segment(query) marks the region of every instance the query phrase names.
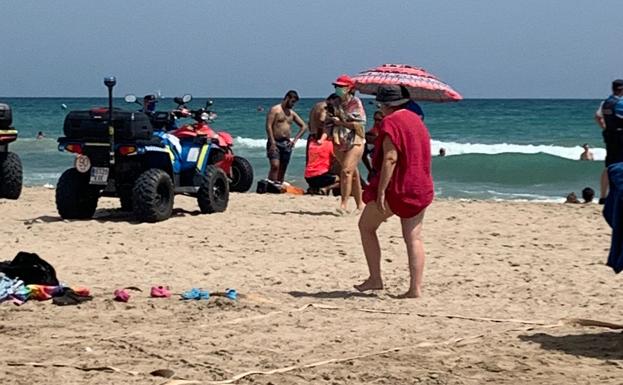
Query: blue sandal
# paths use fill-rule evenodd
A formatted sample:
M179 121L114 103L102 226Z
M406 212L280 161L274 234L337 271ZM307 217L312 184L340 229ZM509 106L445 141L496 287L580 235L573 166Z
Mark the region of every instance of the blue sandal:
M236 300L238 295L237 291L234 289L226 289L225 293L227 298L231 299L232 300Z
M206 300L210 298L210 294L208 290L203 290L199 288L191 288L190 290L186 291L181 294L182 299L187 300L199 300L204 299Z

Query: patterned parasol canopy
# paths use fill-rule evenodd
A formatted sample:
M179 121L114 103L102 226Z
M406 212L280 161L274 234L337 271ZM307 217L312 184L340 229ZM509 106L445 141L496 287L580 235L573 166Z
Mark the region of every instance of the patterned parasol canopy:
M362 93L375 95L380 85L403 85L409 90L411 99L421 101L446 102L454 102L464 99L461 95L450 86L422 68L399 64L384 64L375 68L364 71L352 77L355 82L355 88Z

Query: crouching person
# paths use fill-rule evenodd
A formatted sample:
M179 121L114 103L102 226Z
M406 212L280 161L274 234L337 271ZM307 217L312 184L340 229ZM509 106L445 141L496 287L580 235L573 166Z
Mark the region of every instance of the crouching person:
M309 187L308 193L312 194L328 195L332 188L339 187L339 176L331 172L333 160L333 142L326 140L322 141L310 141L308 147L307 162L304 175Z

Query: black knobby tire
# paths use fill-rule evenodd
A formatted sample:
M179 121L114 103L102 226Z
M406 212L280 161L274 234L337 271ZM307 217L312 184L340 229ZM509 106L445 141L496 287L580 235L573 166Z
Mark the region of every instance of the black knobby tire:
M18 199L22 190L22 166L20 158L17 154L10 152L0 153L0 198L14 199Z
M92 217L95 212L97 206L99 195L99 191L96 187L89 185L89 173L79 173L74 167L65 171L58 180L56 191L56 202L57 210L61 217L65 219L88 219Z
M133 210L133 198L132 194L130 194L124 195L126 194L118 196L120 199L121 211L128 212L134 211Z
M231 174L230 190L236 192L247 192L252 187L254 174L253 173L253 169L249 161L242 157L235 156L232 165Z
M138 220L146 222L157 222L167 219L171 216L174 202L174 187L170 176L164 171L160 169L154 169L152 168L142 173L135 182L133 190L133 210Z
M212 165L207 165L205 173L201 178L197 198L200 209L202 213L207 213L224 212L227 208L229 197L229 183L225 174L220 168Z

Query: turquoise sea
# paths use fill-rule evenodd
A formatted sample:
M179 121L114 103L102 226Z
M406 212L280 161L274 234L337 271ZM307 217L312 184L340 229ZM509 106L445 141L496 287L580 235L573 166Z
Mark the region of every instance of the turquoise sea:
M433 154L437 154L440 147L446 148L447 156L433 158L433 171L437 196L449 198L550 201L560 201L571 191L578 193L585 187L590 186L598 193L599 181L605 155L600 129L592 119L599 100L499 99L473 99L450 104L421 103L426 115L425 122L431 133ZM19 130L19 139L9 147L21 156L24 167L25 186L55 185L62 171L72 165L73 155L57 151L56 139L62 135L63 119L70 109L86 109L107 104L106 98L20 98L2 97L0 101L9 103L13 109L14 126ZM266 177L268 166L265 156L265 112L257 111L260 105L266 110L281 99L213 98L213 109L219 116L211 126L218 131L229 131L235 138L235 152L251 160L257 179ZM305 142L297 144L286 179L297 185L306 186L303 178ZM311 106L320 99L301 99L295 109L306 121ZM596 160L591 162L579 161L582 143L590 143ZM163 98L157 107L163 110L174 107L171 98ZM371 99L363 99L370 120L375 107ZM197 98L189 104L198 107L205 103L206 98ZM135 105L128 105L120 98L115 106L133 109ZM43 131L46 136L43 140L35 140L37 131Z

